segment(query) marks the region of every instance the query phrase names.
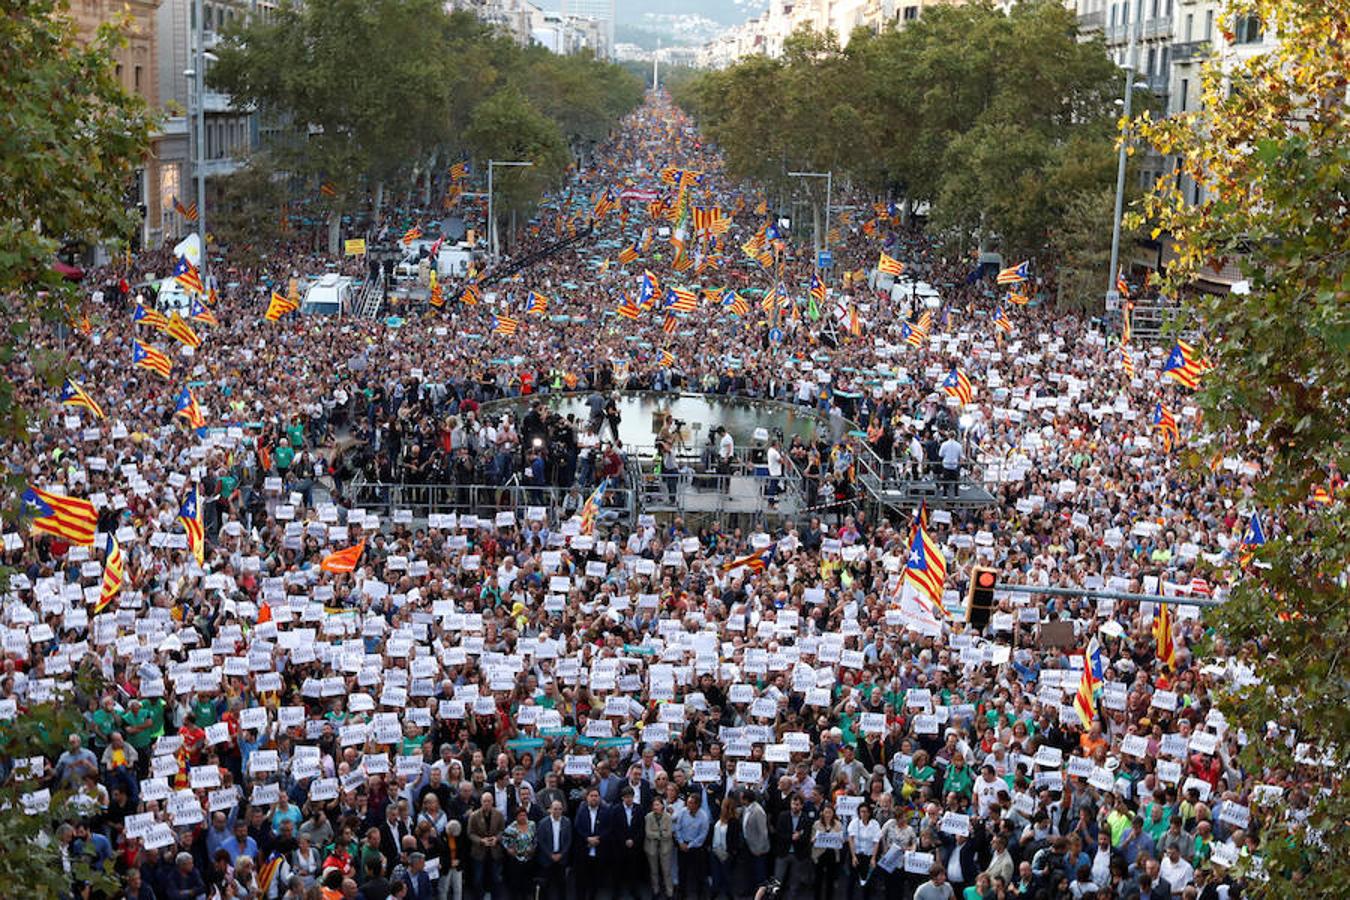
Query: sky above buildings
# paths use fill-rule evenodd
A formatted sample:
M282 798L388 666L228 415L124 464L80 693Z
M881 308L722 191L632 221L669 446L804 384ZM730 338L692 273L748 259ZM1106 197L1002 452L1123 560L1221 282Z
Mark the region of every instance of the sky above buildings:
M767 5L767 0L616 0L616 41L637 44L645 49L654 49L658 40L662 46L699 46L729 27L739 24L760 13ZM544 0L540 5L547 9L561 10L562 0Z

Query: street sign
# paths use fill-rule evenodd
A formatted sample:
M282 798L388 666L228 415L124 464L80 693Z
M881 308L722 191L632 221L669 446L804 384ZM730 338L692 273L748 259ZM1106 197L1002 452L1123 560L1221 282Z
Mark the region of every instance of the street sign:
M823 250L818 253L817 264L817 268L832 268L833 264L832 251Z

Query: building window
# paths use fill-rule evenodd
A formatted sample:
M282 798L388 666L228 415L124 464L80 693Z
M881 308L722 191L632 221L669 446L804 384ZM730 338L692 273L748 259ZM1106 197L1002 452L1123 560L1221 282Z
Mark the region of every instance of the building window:
M1116 25L1117 17L1117 5L1112 2L1110 9L1110 25L1113 29Z
M1173 11L1173 0L1166 0L1165 5L1165 16L1170 19L1172 15Z
M1157 61L1155 48L1150 46L1147 51L1146 73L1151 77L1157 72L1156 65Z
M1159 0L1152 0L1151 15L1153 18L1157 18L1159 14L1160 8L1160 4Z
M1184 41L1188 43L1193 40L1193 31L1194 17L1192 13L1187 13L1185 18L1184 35Z
M1179 107L1179 112L1187 112L1187 107L1189 83L1189 79L1183 78L1180 83L1180 91L1178 99Z
M1240 15L1235 19L1234 31L1236 44L1250 44L1259 43L1262 39L1262 27L1260 19L1254 15Z
M1214 10L1207 10L1206 14L1204 34L1203 40L1208 41L1212 41Z
M143 67L137 64L134 68L134 90L138 95L142 89L142 81Z
M912 6L906 6L903 10L903 19L906 21L911 21L917 19L918 15L918 6L910 5Z

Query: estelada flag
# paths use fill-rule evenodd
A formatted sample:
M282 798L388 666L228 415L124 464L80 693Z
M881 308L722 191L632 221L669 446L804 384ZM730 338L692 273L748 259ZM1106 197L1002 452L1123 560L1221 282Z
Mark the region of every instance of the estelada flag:
M322 560L320 568L324 571L332 573L350 573L354 571L358 562L364 551L365 539L358 544L349 548L329 554Z

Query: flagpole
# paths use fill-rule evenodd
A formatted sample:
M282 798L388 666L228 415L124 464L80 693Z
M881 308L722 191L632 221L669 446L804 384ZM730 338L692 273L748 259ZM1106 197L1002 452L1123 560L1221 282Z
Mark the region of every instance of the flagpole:
M196 170L197 224L200 246L199 273L205 290L208 271L208 256L206 242L205 148L204 116L205 96L204 0L195 0L196 51L195 60L196 100Z

